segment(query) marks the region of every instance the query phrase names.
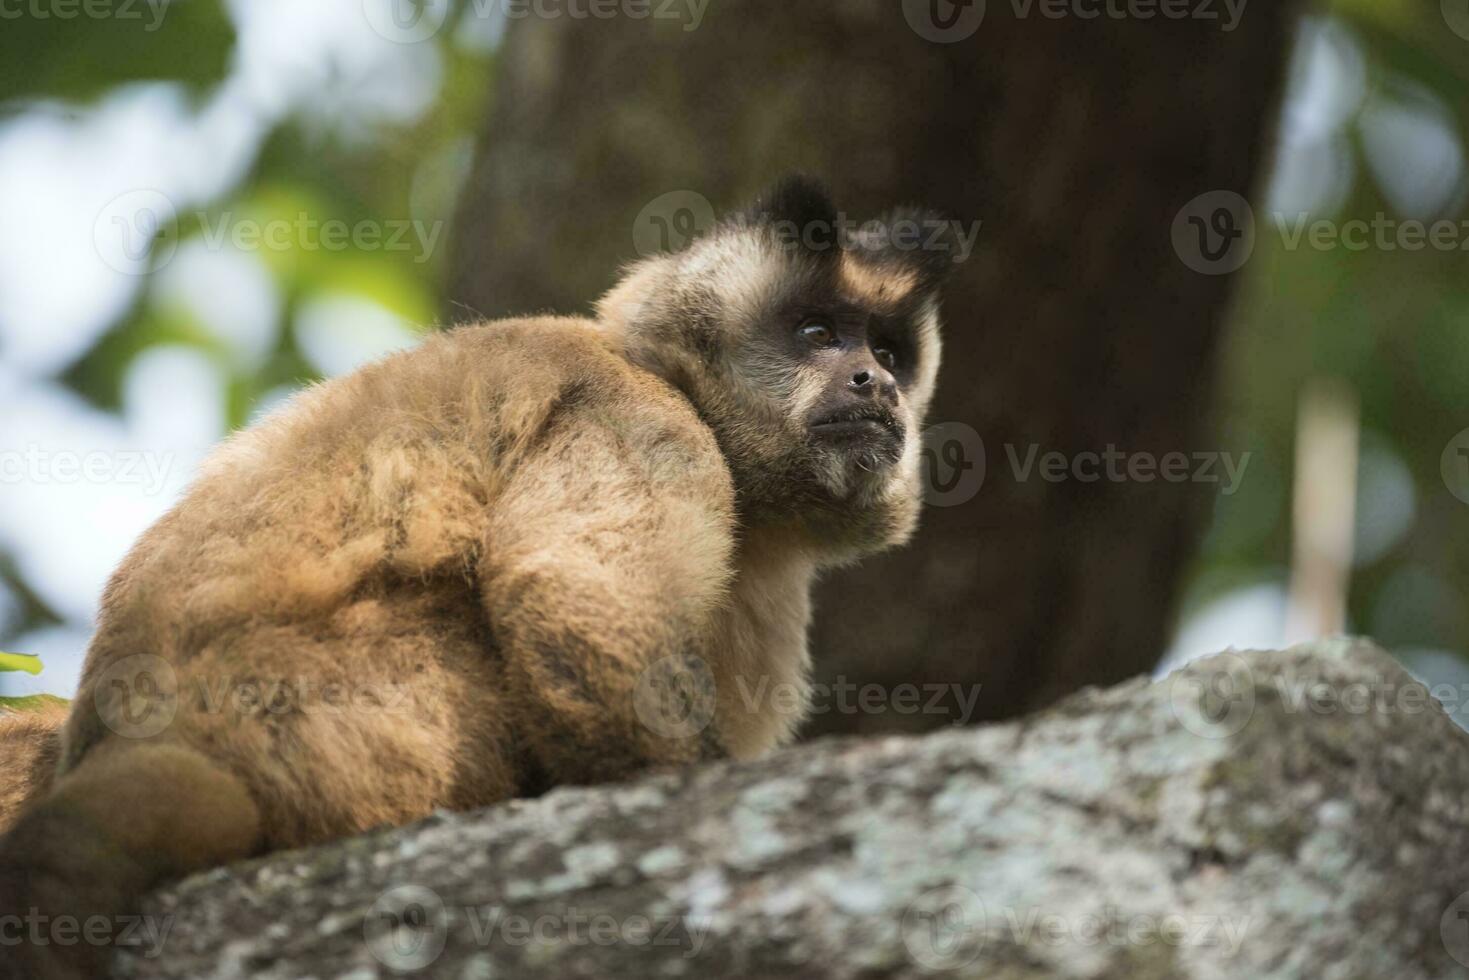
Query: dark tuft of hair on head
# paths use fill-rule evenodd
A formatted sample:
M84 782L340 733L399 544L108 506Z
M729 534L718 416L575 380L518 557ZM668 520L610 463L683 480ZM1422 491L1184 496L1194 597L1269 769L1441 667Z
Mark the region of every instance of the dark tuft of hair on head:
M760 196L740 217L743 224L756 225L792 223L800 229L814 225L834 230L838 220L837 210L825 183L811 176L797 174L784 177Z
M923 290L939 289L955 270L958 242L955 237L954 224L947 215L933 210L915 207L901 207L863 225L848 244L872 263L910 268L917 271Z

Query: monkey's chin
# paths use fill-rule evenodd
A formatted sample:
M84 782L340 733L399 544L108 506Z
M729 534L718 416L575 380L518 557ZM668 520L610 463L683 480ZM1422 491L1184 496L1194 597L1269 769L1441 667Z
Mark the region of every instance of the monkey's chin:
M849 453L822 459L815 478L821 488L820 501L803 509L801 520L828 564L841 565L901 544L911 536L917 524L921 492L917 468L884 457L876 461L853 459Z
M860 443L831 448L818 455L815 466L817 481L837 503L863 505L877 502L893 479L902 457L893 448L881 443Z
M887 479L892 469L902 460L904 444L901 428L895 423L889 424L870 418L827 421L812 425L809 430L813 454L823 463L828 476L827 485L838 485L845 489Z

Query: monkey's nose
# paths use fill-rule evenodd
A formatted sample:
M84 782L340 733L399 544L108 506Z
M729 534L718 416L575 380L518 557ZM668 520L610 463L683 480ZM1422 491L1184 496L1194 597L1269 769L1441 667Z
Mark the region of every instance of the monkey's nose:
M897 387L893 378L885 370L863 369L852 374L847 384L849 391L864 399L875 399L886 402L895 403L897 399Z

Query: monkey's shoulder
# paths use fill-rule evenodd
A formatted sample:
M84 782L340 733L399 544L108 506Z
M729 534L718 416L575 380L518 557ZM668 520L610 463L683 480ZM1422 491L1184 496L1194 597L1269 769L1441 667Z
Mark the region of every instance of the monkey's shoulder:
M497 321L459 328L441 337L442 352L465 372L453 395L478 405L495 405L502 411L483 424L503 432L534 423L545 434L571 431L585 435L589 429L614 439L623 450L663 457L674 447L723 465L714 435L687 398L664 379L631 362L622 349L622 339L604 330L597 322L580 318L547 317Z

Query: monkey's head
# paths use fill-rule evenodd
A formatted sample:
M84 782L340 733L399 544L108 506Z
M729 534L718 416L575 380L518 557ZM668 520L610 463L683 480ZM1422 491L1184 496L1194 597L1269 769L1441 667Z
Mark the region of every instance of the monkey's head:
M822 186L807 178L789 178L740 215L725 220L683 252L639 262L598 305L600 320L622 335L628 357L682 390L715 434L733 475L744 522L780 527L807 538L823 561L841 561L900 542L912 534L920 505L920 432L939 366L938 291L954 261L948 223L926 212L903 210L856 228L846 227Z

